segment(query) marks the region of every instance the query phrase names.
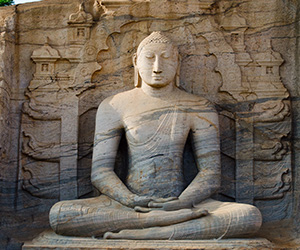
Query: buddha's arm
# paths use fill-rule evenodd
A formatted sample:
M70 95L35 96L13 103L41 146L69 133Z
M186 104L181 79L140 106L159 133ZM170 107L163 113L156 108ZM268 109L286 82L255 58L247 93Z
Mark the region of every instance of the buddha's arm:
M191 113L191 128L194 152L199 171L194 179L182 193L177 200L163 203L152 202L148 203L150 207L162 208L165 210L174 210L191 207L196 204L212 196L216 192L220 185L220 156L219 135L218 116L216 111L213 108L207 107L201 112L197 112Z
M220 185L221 174L220 165L220 151L219 132L218 113L212 108L208 108L202 113L197 113L193 114L191 126L192 134L192 139L195 157L199 172L190 184L182 193L179 198L183 203L187 202L188 203L196 204L212 196L218 189Z
M120 118L118 112L109 104L109 100L106 99L99 107L97 112L93 154L91 179L93 184L100 192L121 203L126 206L133 207L146 205L150 199L146 197L141 197L134 194L128 190L128 189L115 173L114 168L115 160L121 136L122 136L123 126Z

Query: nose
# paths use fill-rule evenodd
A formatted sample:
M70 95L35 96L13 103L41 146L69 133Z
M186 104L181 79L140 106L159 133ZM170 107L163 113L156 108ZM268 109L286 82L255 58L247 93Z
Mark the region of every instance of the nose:
M153 73L158 74L162 73L162 71L160 59L157 55L155 58L155 60L153 66Z

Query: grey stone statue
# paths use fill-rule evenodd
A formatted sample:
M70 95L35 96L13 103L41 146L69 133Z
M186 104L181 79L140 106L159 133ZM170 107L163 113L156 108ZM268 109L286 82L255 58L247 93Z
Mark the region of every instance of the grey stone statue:
M135 89L115 95L104 100L100 105L97 113L91 178L93 185L102 193L98 197L80 200L62 201L55 204L50 211L50 224L57 234L75 236L92 236L119 239L209 239L240 236L256 232L261 226L261 215L258 209L251 205L217 201L210 198L220 187L220 158L218 116L213 106L204 98L186 93L178 88L179 80L179 57L178 50L167 37L159 32L154 32L141 42L133 59L135 70ZM190 184L186 184L183 177L183 154L185 143L191 133L195 158L199 172ZM128 145L129 165L126 181L122 182L114 171L115 160L121 136L124 132Z

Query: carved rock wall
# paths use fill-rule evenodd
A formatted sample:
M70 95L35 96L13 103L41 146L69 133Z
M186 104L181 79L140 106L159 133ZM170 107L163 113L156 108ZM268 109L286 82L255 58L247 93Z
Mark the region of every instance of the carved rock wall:
M264 224L261 235L283 243L290 242L296 237L300 218L298 214L299 204L299 121L299 18L300 6L297 0L207 1L108 1L49 0L35 3L1 8L0 51L0 110L1 208L5 212L0 226L6 231L0 238L6 246L19 247L17 242L32 238L40 231L49 226L47 218L50 206L59 200L93 196L93 191L90 181L90 172L95 114L98 104L108 96L133 88L133 69L131 57L140 41L154 30L164 31L179 47L181 58L180 84L188 92L204 96L216 104L220 114L222 160L222 187L216 199L250 203L259 207L263 214ZM186 164L193 164L192 154L186 152ZM187 169L190 174L187 178L193 178L193 169ZM116 164L122 164L123 158L119 157Z
M17 67L16 58L16 17L15 8L13 7L1 8L0 11L0 91L0 197L1 195L0 202L1 211L0 222L1 226L0 241L0 246L5 246L7 242L11 242L11 245L18 246L15 241L10 239L11 237L2 233L4 228L15 227L19 220L17 219L11 220L12 217L18 218L14 216L15 208L15 203L17 195L18 175L17 176L18 169L17 165L18 153L18 138L20 122L18 118L20 115L20 110L18 106L18 96L17 92L18 86L16 83L15 67Z

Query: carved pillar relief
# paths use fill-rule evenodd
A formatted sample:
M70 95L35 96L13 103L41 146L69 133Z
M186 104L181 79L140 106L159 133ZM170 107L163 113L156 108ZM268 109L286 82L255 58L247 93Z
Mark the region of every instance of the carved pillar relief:
M248 51L245 45L245 33L248 27L247 20L238 13L236 8L221 19L221 27L223 28L226 39L231 45L235 54L235 63L240 67L242 76L242 84L244 91L237 93L235 89L235 83L231 83L231 87L226 90L234 97L240 95L243 99L238 99L237 106L233 109L236 119L236 200L241 202L254 203L261 209L265 221L273 220L273 218L283 218L289 214L291 199L291 173L290 140L291 126L289 94L281 81L279 72L279 68L283 61L280 54L272 50L271 41L266 49L262 47L256 51Z
M92 73L99 69L99 65L95 61L95 56L88 52L90 49L95 47L89 43L90 33L90 29L93 24L92 16L84 11L83 5L80 5L79 11L69 16L68 39L68 47L63 49L54 48L50 45L50 41L42 47L34 51L31 58L36 63L36 71L26 93L30 100L23 105L23 121L22 130L23 136L22 151L23 155L22 162L23 189L27 191L32 195L41 198L61 200L70 199L74 199L78 197L78 175L77 171L78 153L79 103L79 97L81 93L93 86L91 79Z
M254 150L255 169L254 174L254 187L255 203L260 206L263 213L272 215L278 219L283 219L287 217L292 207L292 202L291 198L292 192L291 186L292 182L291 153L291 132L290 101L281 98L286 94L286 88L279 97L268 98L269 94L266 95L265 100L260 103L256 103L253 109L254 132L253 133L254 142L253 146ZM272 220L271 216L265 220Z

